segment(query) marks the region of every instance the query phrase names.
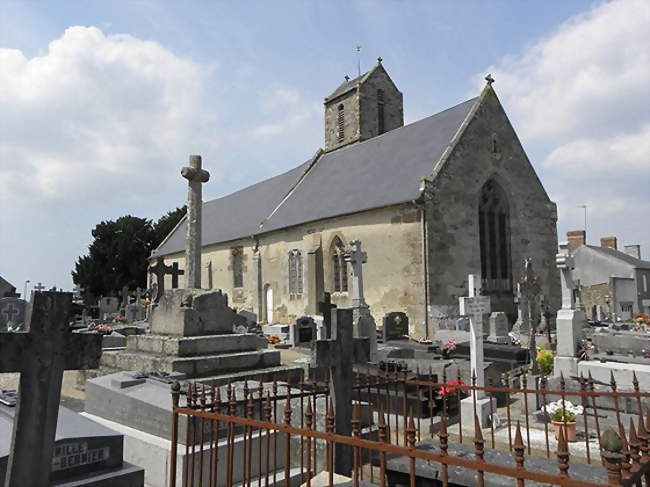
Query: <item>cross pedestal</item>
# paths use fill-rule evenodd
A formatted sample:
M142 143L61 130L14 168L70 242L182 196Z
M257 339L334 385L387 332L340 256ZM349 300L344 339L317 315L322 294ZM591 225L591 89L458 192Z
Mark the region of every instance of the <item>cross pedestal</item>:
M20 383L9 458L5 482L5 487L32 486L37 487L50 485L50 474L59 407L61 386L64 370L81 370L97 368L101 354L101 334L72 334L68 321L71 313L72 293L44 292L34 292L31 306L29 332L0 333L0 373L20 372Z
M468 278L469 297L459 297L460 314L469 317L470 321L470 376L476 375L476 386L485 387L484 372L483 331L483 317L491 312L490 296L481 296L481 275L471 274ZM473 417L475 409L482 428L488 425L489 401L483 390L477 390L469 397L461 401L461 413L466 418Z
M330 395L334 410L335 420L334 431L338 434L352 436L352 389L354 380L353 363L367 363L369 352L368 338L353 338L352 333L353 314L351 309L337 309L331 314L332 332L332 339L315 341L312 350L311 366L317 368L328 368L330 373ZM352 470L353 458L353 448L348 445L336 444L334 452L334 471L339 474L349 476Z

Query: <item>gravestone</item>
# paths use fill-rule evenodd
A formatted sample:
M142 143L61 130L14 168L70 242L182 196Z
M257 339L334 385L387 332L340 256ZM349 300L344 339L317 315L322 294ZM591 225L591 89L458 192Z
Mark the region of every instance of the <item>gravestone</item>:
M152 298L154 303L157 303L163 295L165 291L165 286L164 279L165 275L172 275L172 289L178 288L178 276L184 274L183 270L179 269L178 264L174 263L170 266L165 265L163 257L156 257L150 265L148 271L152 275L156 276L156 280L155 287L152 291Z
M376 324L369 310L369 307L365 301L363 283L363 264L367 262L367 253L362 250L362 243L358 240L350 241L351 249L345 252L345 261L351 263L352 273L352 305L354 320L354 337L366 337L369 339L370 353L370 362L376 362L377 358L377 333Z
M385 343L390 340L396 340L408 338L409 330L409 319L405 312L388 312L383 318L383 342Z
M470 368L471 374L476 376L476 386L485 387L484 369L483 338L483 316L491 312L490 296L481 296L481 275L471 274L468 277L468 285L469 297L459 297L460 314L469 317L470 321ZM467 418L473 416L475 410L482 427L487 426L490 407L490 399L485 397L485 391L477 390L474 395L461 401L461 413Z
M524 262L524 272L518 284L518 320L513 328L513 334L519 338L529 349L531 364L531 370L533 374L537 373L538 368L536 360L537 351L536 340L537 327L541 319L541 313L539 304L541 296L541 282L534 272L532 258L526 258Z
M328 340L318 340L314 342L312 350L311 367L329 369L330 383L330 395L334 408L335 419L334 432L346 436L351 436L352 404L352 389L354 380L353 363L367 363L369 352L369 340L365 338L352 338L353 313L352 309L335 309L328 318L332 325L332 338ZM337 443L334 448L334 472L343 475L349 475L352 469L353 451L351 446Z
M106 319L107 316L115 315L119 310L120 303L118 298L110 296L108 297L101 297L98 303L99 311L99 315L100 319Z
M311 346L311 343L317 339L317 325L313 318L308 316L304 316L297 319L290 327L290 333L289 342L294 346Z
M25 321L26 301L22 299L13 297L7 297L3 298L0 298L0 331L4 331L13 327L24 324Z
M98 368L101 351L101 336L97 334L73 334L69 328L72 300L72 293L38 292L33 294L29 312L29 332L0 333L0 373L11 372L20 372L19 390L6 477L6 486L39 486L48 484L52 461L63 371Z
M561 373L565 377L578 376L578 346L583 333L583 328L586 324L586 317L582 311L575 309L574 293L575 285L572 273L575 267L574 260L570 254L568 242L564 242L559 245L559 252L556 256L556 265L560 271L562 294L562 307L558 312L556 321L557 355L554 359L554 376L559 377Z
M139 467L123 462L123 435L98 424L60 405L59 410L49 480L45 485L55 482L59 485L111 485L123 487L141 487L144 483L144 470ZM5 477L10 451L11 432L15 414L15 407L0 406L0 483Z
M508 331L509 333L509 325L507 315L503 312L495 312L490 314L489 325L490 333L488 337L488 342L505 344L509 342Z

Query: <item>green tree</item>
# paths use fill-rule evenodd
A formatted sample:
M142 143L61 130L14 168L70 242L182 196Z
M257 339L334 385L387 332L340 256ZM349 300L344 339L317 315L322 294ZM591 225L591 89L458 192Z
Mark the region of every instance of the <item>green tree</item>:
M114 221L102 221L92 231L93 241L89 247L87 255L79 257L72 272L73 282L85 289L84 297L90 300L120 290L126 285L131 289L146 286L148 261L151 253L173 229L186 212L185 205L167 213L154 223L148 219L126 215Z
M185 205L169 212L161 217L154 225L154 249L158 247L169 233L174 229L177 224L186 213L186 205Z

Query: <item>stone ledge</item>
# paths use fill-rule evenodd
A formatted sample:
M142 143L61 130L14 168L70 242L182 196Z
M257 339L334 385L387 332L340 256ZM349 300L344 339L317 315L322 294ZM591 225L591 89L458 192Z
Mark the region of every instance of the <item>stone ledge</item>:
M145 353L127 352L108 353L103 356L102 364L110 368L122 370L152 370L164 372L179 372L185 374L188 378L201 377L229 372L281 365L281 359L280 352L276 350L255 350L242 352L199 356L195 357L169 357Z
M176 337L150 334L152 335L134 335L127 338L126 352L153 354L158 355L182 357L189 357L242 351L254 351L266 349L268 345L265 339L253 334L234 334L212 335L192 337Z

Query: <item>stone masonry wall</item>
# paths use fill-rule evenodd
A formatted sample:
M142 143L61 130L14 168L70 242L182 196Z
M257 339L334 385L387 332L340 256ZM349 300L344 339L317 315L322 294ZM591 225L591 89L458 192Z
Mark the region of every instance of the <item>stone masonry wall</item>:
M378 131L378 104L377 91L381 88L384 92L384 133L404 125L403 118L403 97L401 92L397 89L388 75L383 68L377 68L363 84L361 88L360 101L360 137L362 141L380 135Z
M403 311L409 316L412 334L423 337L425 316L421 229L422 225L419 210L409 203L302 225L260 236L257 249L261 260L261 277L258 282L254 242L249 239L204 247L202 262L202 288L208 286L207 263L212 262L213 286L228 293L230 305L240 310L249 310L263 317L264 298L262 290L268 285L273 291L273 321L290 323L307 312L307 277L309 273L307 252L318 241L323 250L324 291L333 292L332 261L329 247L337 235L347 246L351 240L359 239L368 255L368 263L364 265L364 280L365 296L375 319L379 325L384 314L391 311ZM303 261L303 295L289 295L288 257L292 249L301 250ZM243 288L233 288L231 248L243 247ZM342 307L351 305L349 293L332 293L333 302ZM178 262L180 267L184 269L184 255L177 254L166 257L166 263ZM171 278L167 275L165 285L171 286ZM348 265L349 283L353 282ZM184 286L183 275L179 285Z
M482 187L490 178L494 178L506 192L510 209L510 236L513 282L520 280L525 257L533 257L535 270L542 279L543 291L553 311L560 307L559 276L555 267L555 255L557 251L556 205L550 201L493 91L488 89L483 102L469 123L466 130L445 164L435 169L438 173L431 185L426 205L429 281L429 312L433 326L445 328L453 324L458 313L458 297L467 295L467 275L471 273L481 274L480 240L478 216L479 198ZM495 139L497 151L493 152Z

